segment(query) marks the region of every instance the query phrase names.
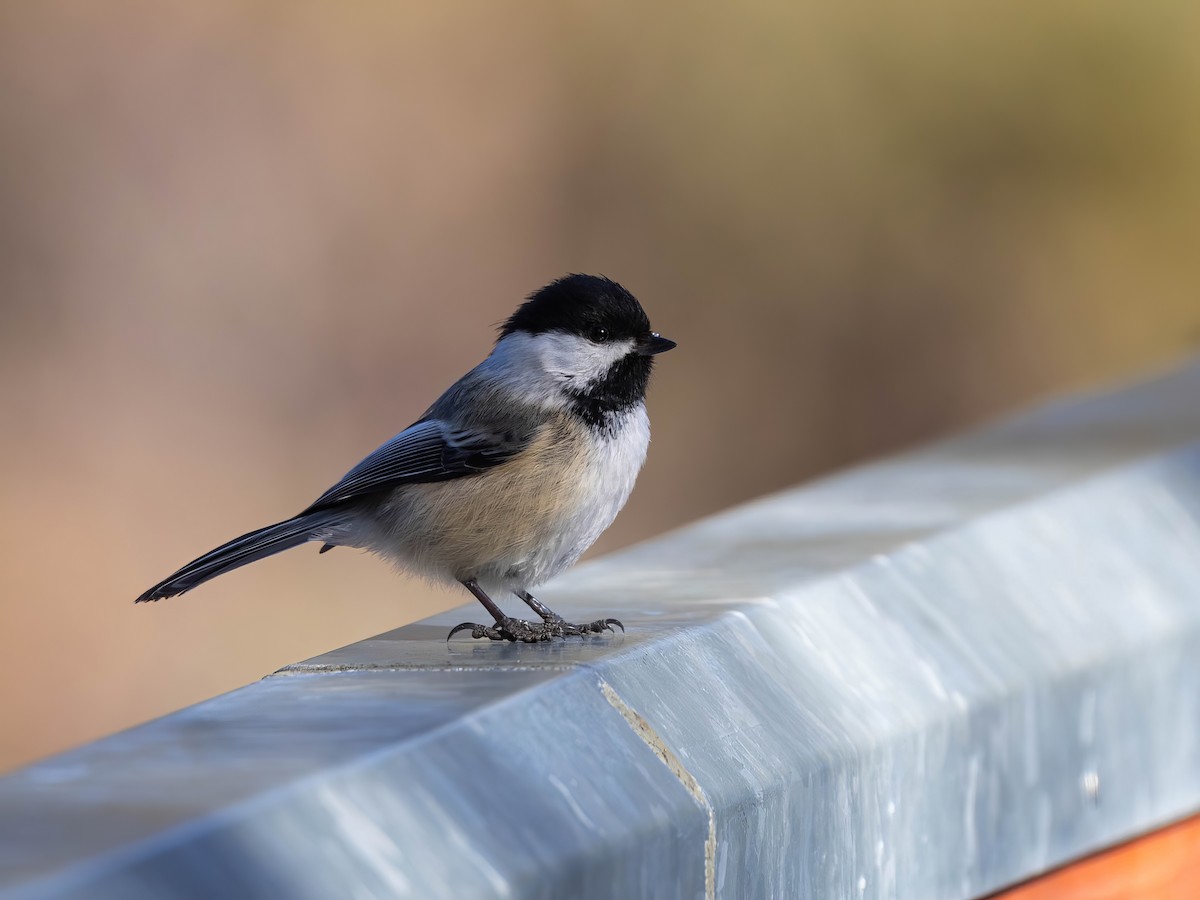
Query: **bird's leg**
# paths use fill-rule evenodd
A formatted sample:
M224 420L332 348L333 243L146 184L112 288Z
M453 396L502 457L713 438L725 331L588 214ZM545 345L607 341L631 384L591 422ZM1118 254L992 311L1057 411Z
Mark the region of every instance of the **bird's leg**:
M513 592L541 617L546 627L555 631L555 635L567 636L593 634L601 633L606 630L613 631L613 624L625 631L623 624L615 618L599 619L587 624L579 625L567 622L559 615L550 609L527 591L521 590Z
M525 591L514 592L542 618L541 624L508 617L478 584L474 578L461 582L480 602L494 618L494 624L490 626L469 622L461 623L450 631L447 640L459 631L470 630L473 638L531 643L551 640L557 637L594 634L611 629L614 624L624 629L620 622L614 619L599 620L587 625L576 625L568 623Z
M549 640L555 635L547 633L544 625L532 623L506 616L503 611L487 594L479 585L475 579L469 579L461 582L480 602L494 618L494 624L489 626L471 622L464 622L454 627L447 636L447 640L460 631L469 629L473 638L487 638L494 641L505 640L513 642L535 642Z

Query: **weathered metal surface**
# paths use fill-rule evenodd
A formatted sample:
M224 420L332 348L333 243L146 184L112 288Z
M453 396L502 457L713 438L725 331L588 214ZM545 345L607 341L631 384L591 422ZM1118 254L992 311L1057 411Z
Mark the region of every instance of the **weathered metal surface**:
M297 664L256 684L0 779L0 891L7 897L866 897L941 898L978 896L1200 808L1200 364L1129 390L1055 404L979 433L746 506L572 572L545 591L545 600L578 620L609 612L626 621L627 635L530 647L443 641L447 626L464 618L463 609Z

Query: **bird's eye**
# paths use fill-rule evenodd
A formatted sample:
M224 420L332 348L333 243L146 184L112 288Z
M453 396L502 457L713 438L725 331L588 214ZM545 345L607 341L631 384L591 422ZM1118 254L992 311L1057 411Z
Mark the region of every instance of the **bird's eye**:
M590 338L594 343L605 343L609 338L609 333L608 329L598 326L591 331Z

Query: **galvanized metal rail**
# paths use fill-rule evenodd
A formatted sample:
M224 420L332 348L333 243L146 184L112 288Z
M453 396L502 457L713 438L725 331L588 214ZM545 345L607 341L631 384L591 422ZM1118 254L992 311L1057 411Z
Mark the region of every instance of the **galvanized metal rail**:
M443 641L460 610L289 667L261 682L0 779L0 894L6 897L492 897L653 898L848 897L944 898L977 896L1200 809L1200 364L1109 394L1059 402L979 433L757 502L571 572L546 591L546 600L582 619L614 613L629 626L625 636L524 647Z

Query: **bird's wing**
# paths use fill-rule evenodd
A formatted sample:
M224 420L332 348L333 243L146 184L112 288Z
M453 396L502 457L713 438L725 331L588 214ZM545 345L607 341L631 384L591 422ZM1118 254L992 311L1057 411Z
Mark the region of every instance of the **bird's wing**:
M501 433L479 429L455 428L440 420L428 419L414 424L376 449L353 468L336 484L319 497L304 513L311 512L406 484L434 482L474 475L509 460L528 444L533 434Z

